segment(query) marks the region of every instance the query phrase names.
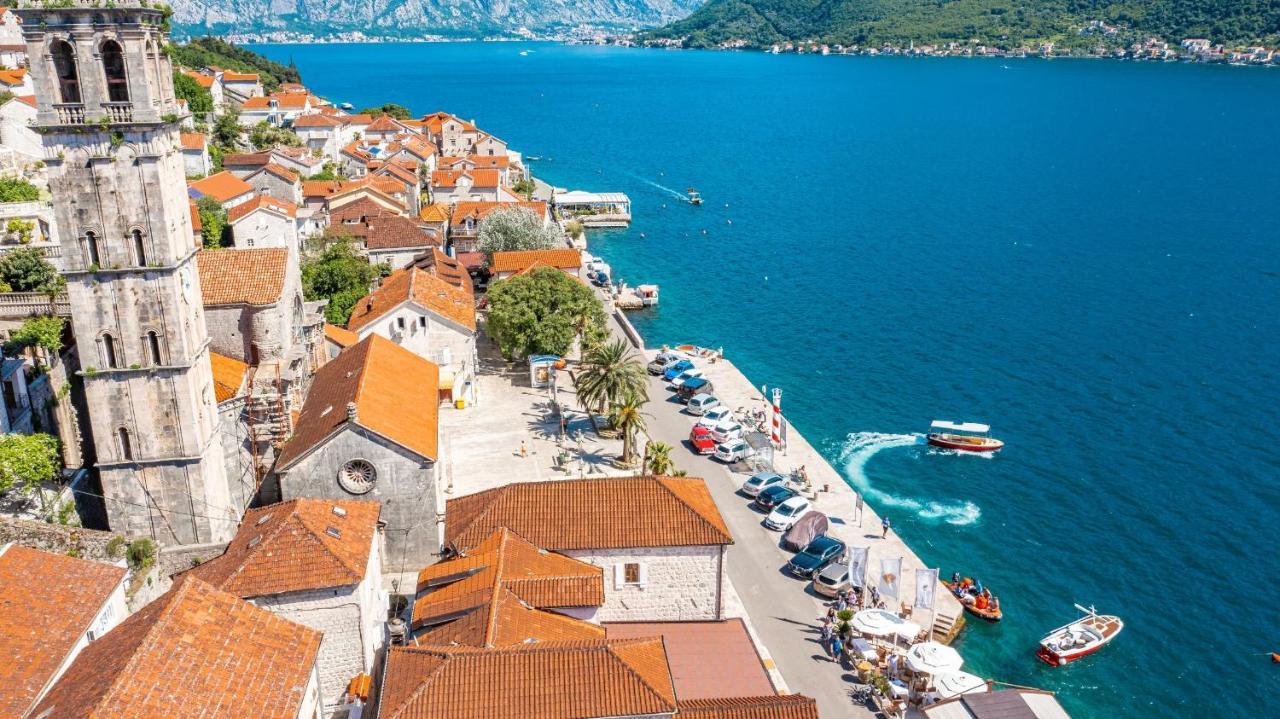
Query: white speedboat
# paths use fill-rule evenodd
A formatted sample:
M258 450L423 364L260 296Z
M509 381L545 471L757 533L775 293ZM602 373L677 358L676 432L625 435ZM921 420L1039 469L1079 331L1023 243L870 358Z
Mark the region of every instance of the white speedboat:
M1076 608L1086 616L1054 630L1040 640L1036 656L1052 666L1061 666L1082 658L1099 650L1117 636L1122 631L1124 624L1119 617L1112 615L1099 615L1092 606L1086 608L1076 604Z

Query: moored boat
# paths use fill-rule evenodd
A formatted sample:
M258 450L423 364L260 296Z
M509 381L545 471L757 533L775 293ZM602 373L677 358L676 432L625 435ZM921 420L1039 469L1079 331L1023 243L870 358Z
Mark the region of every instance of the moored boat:
M953 593L967 612L987 622L994 623L1001 621L1003 614L997 598L991 597L989 590L985 596L977 594L974 590L975 584L973 580L967 577L959 582L940 580L943 585Z
M931 423L931 431L927 436L927 443L932 446L966 452L996 452L1004 447L1003 441L988 436L990 429L989 425L974 423L958 423L947 421L936 420Z
M1041 639L1036 656L1052 666L1061 666L1082 658L1099 650L1117 636L1123 629L1123 622L1119 617L1112 615L1099 615L1092 606L1086 608L1076 604L1076 608L1086 616L1054 630Z

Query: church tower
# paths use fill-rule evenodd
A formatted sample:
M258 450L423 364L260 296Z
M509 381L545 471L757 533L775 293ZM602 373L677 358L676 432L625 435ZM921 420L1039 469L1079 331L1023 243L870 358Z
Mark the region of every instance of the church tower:
M165 51L167 20L162 11L137 0L68 0L42 8L20 9L37 102L36 128L43 136L53 202L61 235L64 266L97 460L111 530L177 544L225 541L233 534L244 509L233 501L219 439L207 333L195 256L196 250L179 141L179 112L173 88L171 63Z

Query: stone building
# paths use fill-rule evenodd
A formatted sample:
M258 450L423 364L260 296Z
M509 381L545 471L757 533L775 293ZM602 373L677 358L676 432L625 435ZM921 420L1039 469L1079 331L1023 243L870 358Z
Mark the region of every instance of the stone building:
M227 212L227 220L232 229L234 247L243 249L276 247L291 248L299 257L302 250L298 225L298 207L293 203L276 199L268 195L261 195Z
M232 501L218 436L208 348L179 135L181 118L174 94L163 11L123 0L110 7L74 0L52 9L19 9L36 89L38 129L42 132L57 223L63 238L63 265L84 378L92 438L109 521L114 530L177 544L222 541L231 536L244 508Z
M438 367L379 335L372 335L338 355L318 371L291 438L279 451L276 469L281 498L318 497L345 499L362 496L381 502L387 549L383 562L385 572L414 572L433 561L439 548L437 466L439 458L438 397Z
M633 477L516 483L447 501L445 548L450 553L467 552L480 545L496 528L505 527L537 546L604 569L604 603L589 618L598 621L676 621L722 619L724 611L725 553L733 539L702 479L671 477Z
M323 633L318 659L320 690L326 716L345 717L343 702L347 684L360 673L372 674L376 660L385 647L388 597L382 587L382 535L378 527L380 507L376 501L297 499L248 510L238 533L222 555L186 572L224 591L240 597L275 614Z

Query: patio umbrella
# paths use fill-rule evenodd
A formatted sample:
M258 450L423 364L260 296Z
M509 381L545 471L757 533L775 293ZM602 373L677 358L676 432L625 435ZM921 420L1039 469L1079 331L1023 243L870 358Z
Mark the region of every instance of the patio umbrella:
M897 615L887 610L871 608L859 611L852 617L851 624L854 630L877 637L887 637L892 635L905 636L913 639L921 629L919 625L905 620Z
M925 674L940 675L958 672L963 664L963 659L955 649L934 641L929 641L911 646L906 655L907 665L912 671Z
M987 684L981 677L961 671L936 676L934 683L934 687L940 699L948 699L962 694L983 693L989 691Z

